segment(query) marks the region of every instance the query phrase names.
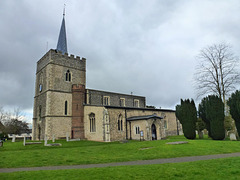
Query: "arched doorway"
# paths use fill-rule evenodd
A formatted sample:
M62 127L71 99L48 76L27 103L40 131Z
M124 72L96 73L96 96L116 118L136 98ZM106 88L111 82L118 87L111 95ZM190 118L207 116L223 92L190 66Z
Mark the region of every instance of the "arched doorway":
M152 131L152 140L157 140L157 135L156 128L155 124L152 124L152 129L151 127Z

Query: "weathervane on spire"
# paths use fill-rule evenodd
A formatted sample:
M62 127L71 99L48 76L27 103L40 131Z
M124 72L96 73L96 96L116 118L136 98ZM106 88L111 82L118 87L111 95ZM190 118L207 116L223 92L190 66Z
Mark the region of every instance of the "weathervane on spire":
M65 10L66 4L64 4L63 12L63 16L65 16Z

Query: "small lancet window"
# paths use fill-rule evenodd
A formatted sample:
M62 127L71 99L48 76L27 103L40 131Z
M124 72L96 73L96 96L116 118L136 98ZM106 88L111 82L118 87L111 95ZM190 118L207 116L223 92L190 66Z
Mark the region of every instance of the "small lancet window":
M42 84L39 84L39 92L42 92Z
M41 114L42 108L40 104L39 109L39 121L41 121L41 116L42 112Z
M70 82L71 80L71 73L68 69L65 76L65 80Z
M66 100L65 102L65 113L64 111L65 115L67 115L68 102Z

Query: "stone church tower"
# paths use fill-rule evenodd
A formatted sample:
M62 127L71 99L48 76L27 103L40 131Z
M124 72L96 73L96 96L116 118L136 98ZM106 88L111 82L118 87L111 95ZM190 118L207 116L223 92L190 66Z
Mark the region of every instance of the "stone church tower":
M48 138L52 138L53 134L56 138L66 137L66 133L73 138L84 138L83 111L83 103L85 99L86 71L86 58L74 57L74 55L68 55L67 50L67 44L65 24L64 13L56 51L51 48L37 63L35 87L34 108L33 117L33 140L42 140L46 134Z

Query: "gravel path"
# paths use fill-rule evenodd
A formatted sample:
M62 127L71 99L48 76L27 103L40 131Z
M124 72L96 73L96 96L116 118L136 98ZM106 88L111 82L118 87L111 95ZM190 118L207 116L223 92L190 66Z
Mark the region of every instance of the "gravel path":
M75 165L55 166L35 167L14 168L0 168L0 173L5 173L21 171L29 171L48 170L53 170L72 169L78 169L95 168L119 166L130 165L146 165L157 164L172 163L189 162L203 160L217 159L221 158L236 157L240 156L240 152L236 153L224 154L210 155L198 156L184 157L170 158L164 159L144 160L133 161L123 162L111 163L97 164L79 165Z

